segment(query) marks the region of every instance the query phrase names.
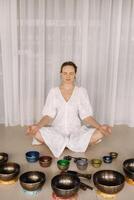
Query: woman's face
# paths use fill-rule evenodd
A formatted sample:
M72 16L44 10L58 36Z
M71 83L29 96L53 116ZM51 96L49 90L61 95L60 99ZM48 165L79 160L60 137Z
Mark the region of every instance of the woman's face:
M66 65L68 66L64 66L61 73L62 83L71 84L73 84L75 79L76 74L75 71L74 67L70 65Z

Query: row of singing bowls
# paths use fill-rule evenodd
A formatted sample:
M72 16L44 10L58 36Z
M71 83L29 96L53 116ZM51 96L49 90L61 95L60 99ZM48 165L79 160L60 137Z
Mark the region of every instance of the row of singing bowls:
M111 194L115 194L122 190L124 186L125 182L125 180L124 176L120 173L116 171L112 170L103 170L96 172L93 176L93 181L97 189L104 193Z
M76 176L74 176L70 174L65 173L67 174L62 174L54 176L51 181L51 186L54 192L58 197L69 198L75 195L78 191L80 187L80 179Z
M7 162L8 160L8 154L3 152L0 152L0 164L3 164Z
M20 184L24 190L31 191L35 191L41 189L44 184L46 180L46 177L44 173L39 171L29 171L24 173L20 176L19 181L20 179Z
M8 163L1 164L0 167L0 180L5 181L9 181L14 179L17 178L18 174L19 176L20 169L20 165L16 163L12 162L6 162Z
M132 159L128 159L123 162L123 169L127 177L133 180L134 180L134 158L130 158Z

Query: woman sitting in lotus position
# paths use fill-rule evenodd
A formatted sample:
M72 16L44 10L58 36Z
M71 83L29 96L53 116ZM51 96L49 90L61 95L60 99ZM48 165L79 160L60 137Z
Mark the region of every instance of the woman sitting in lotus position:
M51 150L55 157L59 157L62 153L65 147L66 147L75 152L85 152L89 144L93 144L97 143L105 136L111 133L111 127L107 125L102 125L97 122L93 117L92 109L86 89L82 87L75 86L75 81L77 70L77 66L72 62L66 62L62 64L60 73L61 75L61 83L59 87L52 88L49 93L47 97L45 105L42 112L43 116L41 120L37 123L28 127L27 132L30 135L37 141L41 143L45 143Z

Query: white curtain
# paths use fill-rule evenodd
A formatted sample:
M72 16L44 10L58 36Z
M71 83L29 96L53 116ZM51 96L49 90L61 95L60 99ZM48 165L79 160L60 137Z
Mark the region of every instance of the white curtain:
M87 88L94 112L94 116L100 123L107 123L112 125L117 124L126 124L130 126L134 126L134 65L134 0L0 0L0 87L1 91L0 96L0 122L6 125L15 125L19 124L23 125L30 124L37 121L41 116L41 112L47 95L50 88L59 84L60 78L59 73L62 62L71 60L76 63L78 67L77 84Z

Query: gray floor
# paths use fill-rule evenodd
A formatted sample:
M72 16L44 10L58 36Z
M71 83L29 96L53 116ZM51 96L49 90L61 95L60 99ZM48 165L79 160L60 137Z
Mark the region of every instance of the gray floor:
M0 124L0 152L7 152L9 155L9 161L16 162L20 164L21 168L21 173L31 170L38 170L43 171L46 175L47 179L45 184L39 194L35 196L30 196L25 194L22 190L21 185L20 187L19 180L16 184L8 185L0 185L0 199L5 200L13 199L15 200L36 199L41 200L45 199L46 200L50 200L52 192L50 182L51 184L51 178L55 175L59 173L59 170L56 165L57 159L53 157L53 162L50 168L41 168L38 162L33 164L29 163L25 160L25 152L31 150L38 150L41 154L46 155L51 155L51 153L47 147L43 145L39 146L31 146L31 138L25 135L25 128L19 127L20 126L14 127L10 127L6 128ZM97 158L102 158L102 156L107 154L111 151L118 151L119 155L118 159L112 162L112 164L105 164L103 163L99 170L104 169L112 169L117 170L123 173L122 167L122 163L125 159L130 158L134 158L134 128L129 128L126 126L114 126L112 135L107 137L100 143L94 146L89 147L86 153L73 153L66 148L61 158L65 155L80 156L87 157L88 159ZM116 199L119 200L128 200L126 199L133 200L134 198L134 186L128 185L130 184L125 183L125 187L121 192L117 194ZM79 199L86 200L97 200L102 199L96 195L95 188L94 191L87 190L85 191L79 190ZM93 173L99 169L93 168L90 164L85 172L82 173ZM72 161L70 168L72 170L77 170L75 165ZM90 183L93 187L92 179ZM87 183L89 182L84 182Z

